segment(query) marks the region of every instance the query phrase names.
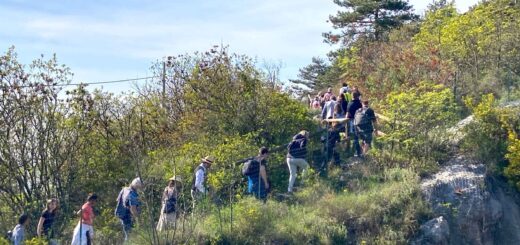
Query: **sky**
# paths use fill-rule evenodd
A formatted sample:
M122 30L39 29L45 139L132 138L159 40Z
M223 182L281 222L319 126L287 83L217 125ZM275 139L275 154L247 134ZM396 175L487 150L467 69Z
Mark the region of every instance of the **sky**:
M98 82L150 76L150 67L153 62L166 56L209 50L213 45L222 43L229 46L231 52L244 54L257 59L259 63L281 64L280 76L283 81L296 77L300 68L308 64L313 56L325 57L328 52L337 47L323 43L322 33L332 30L330 23L326 22L329 15L336 13L340 9L330 0L265 0L261 1L245 0L148 0L45 0L0 0L0 52L4 53L9 47L14 46L20 61L27 64L42 54L48 57L55 53L59 62L70 67L74 74L73 82ZM134 89L132 83L119 83L91 86L117 93ZM422 14L431 0L410 0L418 14ZM478 0L458 0L455 5L462 12L478 2Z

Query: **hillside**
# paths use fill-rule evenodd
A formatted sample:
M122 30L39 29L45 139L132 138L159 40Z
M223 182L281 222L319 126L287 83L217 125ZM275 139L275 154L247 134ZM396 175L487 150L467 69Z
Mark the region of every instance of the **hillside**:
M47 239L69 245L79 217L78 213L90 192L95 192L99 197L93 209L94 244L123 244L124 238L120 219L114 215L120 191L138 176L142 181L135 214L130 211L134 225L126 244L511 244L520 243L520 47L520 2L505 0L485 1L462 14L448 1L434 1L423 17L416 16L407 1L397 1L395 6L383 1L335 1L343 10L329 18L334 30L324 34L325 41L337 48L327 59L314 58L308 66L301 68L299 78L283 83L272 68L262 69L255 59L234 52L228 46L215 46L207 51L168 57L151 65L152 78L134 92L114 94L101 90L89 90L86 84L67 89L72 80L72 70L52 57L41 56L29 64L22 64L13 46L0 56L0 232L12 230L21 214L30 216L26 231L27 244L47 244ZM365 156L357 156L353 135L339 133L340 126L322 121L321 107L313 110L311 102L329 89L336 96L343 83L358 91L376 113L378 134L374 135L372 146ZM257 178L264 168L270 187L265 201L248 194L248 178L242 174L243 164L258 154L260 146L270 149L265 165L259 161ZM308 173L298 173L294 192L288 193L290 172L287 162L288 145L301 130L309 131L304 157L310 165ZM174 175L183 188L176 189L175 226L161 232L156 229L162 210L163 191ZM49 198L56 198L59 203L48 239L36 236L38 221ZM211 167L204 174L207 193L193 205L192 190L200 164L209 161ZM0 244L9 244L1 237Z

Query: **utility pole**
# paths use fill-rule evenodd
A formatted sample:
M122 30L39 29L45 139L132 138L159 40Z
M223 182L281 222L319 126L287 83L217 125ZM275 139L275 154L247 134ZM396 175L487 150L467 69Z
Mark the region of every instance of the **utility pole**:
M166 107L166 63L167 62L163 61L163 65L162 80L163 85L162 96L162 101L163 107Z

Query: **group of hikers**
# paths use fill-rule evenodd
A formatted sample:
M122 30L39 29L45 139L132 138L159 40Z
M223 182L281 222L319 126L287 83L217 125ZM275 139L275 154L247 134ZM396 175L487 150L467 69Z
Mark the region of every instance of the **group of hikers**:
M321 119L326 124L327 134L325 138L325 153L327 157L332 156L336 142L340 141L342 135L349 139L352 135L357 156L364 156L370 148L373 133L377 134L377 128L376 117L367 100L360 101L361 94L356 88L351 89L344 83L337 98L329 89L326 93L318 95L309 105L314 109L321 110ZM143 188L143 181L138 177L132 180L129 186L122 188L116 199L117 204L114 213L121 223L125 241L127 241L134 225L139 219L141 203L138 192ZM267 168L268 148L262 146L256 156L245 161L241 169L242 174L247 178L247 190L249 194L261 200L265 201L271 188ZM304 176L309 166L307 159L307 147L310 135L308 131L302 130L293 137L287 148L286 162L289 170L289 178L287 190L288 194L293 193L298 170L299 168ZM161 197L161 207L160 216L156 227L157 231L167 230L175 227L178 211L178 200L182 193L183 179L179 176L174 176L169 179ZM97 194L92 193L87 196L86 201L77 213L79 220L73 232L72 245L93 245L94 231L93 226L94 216L94 208L98 198ZM208 197L209 193L207 183L206 185L208 172L215 160L213 156L205 156L194 170L191 189L192 206L193 210ZM59 204L58 200L53 198L48 200L39 220L37 230L38 236L46 238L50 244L57 244L54 236L53 227L56 214ZM29 217L26 213L19 217L18 223L9 235L12 243L16 245L23 244L25 236L25 228L29 222ZM335 157L334 162L340 161ZM358 145L361 139L362 146Z
M327 125L327 136L321 138L324 143L327 160L333 159L335 163L339 163L339 155L335 149L337 143L343 140L350 146L350 140L353 139L353 146L355 150L354 157L364 157L370 149L374 135L378 135L376 114L369 106L369 101L365 99L361 101L361 92L356 88L350 88L347 83L343 83L337 96L333 94L332 88L328 88L326 93L320 93L313 99L309 94L310 108L321 111L319 118Z

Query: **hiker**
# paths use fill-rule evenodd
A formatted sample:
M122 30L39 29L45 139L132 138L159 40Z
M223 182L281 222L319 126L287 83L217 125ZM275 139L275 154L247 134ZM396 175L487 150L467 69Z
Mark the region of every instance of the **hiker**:
M324 93L324 97L326 101L327 101L331 100L333 95L332 92L332 88L330 87L328 88L326 93Z
M341 118L345 118L347 113L348 105L348 101L345 97L345 94L340 94L337 104L339 105L341 110L341 115L340 113Z
M362 148L362 156L366 155L366 154L370 148L372 140L372 134L375 134L377 137L377 122L376 118L375 113L369 106L369 101L365 99L362 103L363 107L357 110L354 116L354 124L357 136L363 141Z
M288 193L292 193L295 180L297 176L297 168L302 169L302 175L305 175L309 166L308 162L305 160L307 153L307 145L309 134L307 130L303 130L296 135L295 135L291 141L288 146L287 163L289 170L290 176L289 178Z
M324 94L322 94L320 93L322 92L318 93L322 95L320 95L320 109L323 109L324 106L327 101L326 100Z
M313 99L309 94L308 97L310 102L309 103L309 107L312 109L319 109L321 108L320 104L321 100L320 101L320 96L319 94Z
M83 204L81 208L77 213L80 217L80 220L74 230L71 245L92 245L94 236L93 221L95 216L94 214L93 207L96 205L98 197L95 193L90 193L87 197L87 201Z
M124 236L126 242L135 222L139 223L139 214L141 205L137 191L143 188L143 183L139 177L138 178L133 179L129 187L124 187L120 192L117 198L117 205L115 211L115 215L119 218L123 228Z
M345 94L345 99L349 100L348 96L350 92L350 88L347 83L343 83L341 89L340 87L339 95L343 94L344 96Z
M16 245L20 245L24 244L25 236L25 229L29 222L29 217L27 214L23 214L18 218L18 223L12 231L10 237L12 244Z
M209 168L210 168L214 161L214 158L211 156L206 156L206 157L202 159L200 165L195 169L194 174L192 187L191 192L191 194L193 202L193 208L195 208L197 202L199 202L204 198L206 197L207 193L206 181L207 177L207 172Z
M349 119L347 133L348 136L353 136L354 142L353 141L354 147L356 152L354 156L356 157L362 155L361 148L359 143L359 139L355 130L353 123L355 114L358 109L362 108L362 104L360 100L360 98L361 94L357 90L353 90L353 91L352 95L353 99L348 105L347 110L347 118Z
M267 196L268 191L270 187L267 175L266 167L267 163L266 158L268 157L269 151L267 147L261 147L257 156L250 160L245 163L241 172L248 177L248 193L259 199L265 200Z
M54 198L52 198L46 201L46 207L43 211L40 217L37 228L37 233L38 237L43 237L47 240L48 240L50 244L55 244L54 237L54 231L53 226L56 216L59 203L58 199Z
M322 110L322 119L329 119L333 118L334 108L336 104L336 97L334 96L332 96L330 101L327 101L324 106Z
M335 148L337 143L341 141L340 134L341 124L336 122L332 123L328 123L327 133L327 137L325 143L325 147L326 157L327 161L333 160L334 164L336 164L336 165L340 163L339 153L337 152Z
M180 176L174 176L168 180L168 186L164 189L161 200L162 200L162 206L159 221L156 227L157 231L162 231L170 228L175 226L177 211L177 203L179 196L182 191L182 180Z

